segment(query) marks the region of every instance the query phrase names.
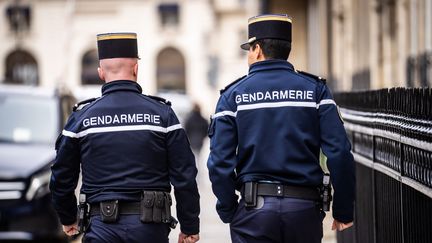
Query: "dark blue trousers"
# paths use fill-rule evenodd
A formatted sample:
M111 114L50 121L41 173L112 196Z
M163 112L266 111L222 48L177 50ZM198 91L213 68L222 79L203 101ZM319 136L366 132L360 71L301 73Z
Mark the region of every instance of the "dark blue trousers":
M261 208L251 209L245 209L243 200L242 199L230 225L231 237L233 243L320 243L322 239L323 235L322 221L325 215L319 208L316 202L305 200L291 198L269 197L264 197L264 204Z
M90 221L90 225L83 239L83 242L88 243L154 243L168 243L168 237L170 230L168 224L142 223L139 218L139 215L120 215L118 222L114 223L103 223L100 218L100 216L93 216Z

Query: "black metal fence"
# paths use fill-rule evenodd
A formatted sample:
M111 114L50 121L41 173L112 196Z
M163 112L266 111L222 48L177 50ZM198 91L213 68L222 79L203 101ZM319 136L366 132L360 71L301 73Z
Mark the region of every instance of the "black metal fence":
M428 88L407 89L403 88L394 88L374 91L339 93L335 95L335 99L340 107L341 112L348 135L352 143L352 149L356 163L357 188L356 195L355 226L337 234L338 243L372 243L432 243L432 89Z

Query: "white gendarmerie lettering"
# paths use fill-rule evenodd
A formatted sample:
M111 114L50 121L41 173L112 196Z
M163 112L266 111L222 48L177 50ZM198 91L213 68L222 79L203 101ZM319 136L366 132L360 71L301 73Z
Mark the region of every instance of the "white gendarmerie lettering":
M126 115L128 116L128 123L135 123L136 121L136 114L130 114Z
M274 101L278 102L287 100L287 99L299 101L300 100L312 100L314 99L313 95L315 91L307 90L277 90L275 91L268 91L249 93L239 94L235 96L235 101L237 104L244 103L249 103L257 101Z
M138 123L142 123L143 121L143 114L137 114L137 121Z
M153 119L154 119L153 122L157 124L160 124L160 116L154 116Z
M146 123L159 124L161 123L160 116L161 115L146 114L138 113L136 114L129 114L109 115L95 116L87 118L86 118L82 121L82 125L86 128L90 126L109 125L114 125L136 123Z
M249 102L249 98L247 97L250 97L246 94L243 94L242 97L243 102Z
M288 99L289 95L288 92L289 94L288 90L283 90L285 91L279 91L280 96L279 99Z
M314 108L319 109L320 106L325 105L336 105L333 99L323 99L318 103L310 101L292 101L272 102L268 102L256 103L252 104L238 105L236 111L229 111L229 110L218 112L212 115L212 119L227 116L236 117L238 112L246 110L251 110L268 108L291 107L297 107ZM306 93L306 97L312 97L312 93ZM286 94L290 93L287 90ZM279 93L280 96L283 93ZM292 94L295 95L295 93Z
M64 130L62 131L62 135L73 138L80 138L88 135L89 134L99 133L112 132L135 131L153 131L157 132L168 133L182 128L181 124L178 124L167 127L163 127L151 125L131 125L117 126L103 127L99 127L89 128L80 132L76 133L70 131Z
M291 99L295 99L295 90L290 90L289 93L289 98Z
M119 119L117 115L114 115L113 122L113 124L116 124L120 123ZM95 125L97 124L93 124L91 125ZM93 119L93 118L94 117L90 118Z
M275 99L273 100L278 99L279 99L279 92L275 91L273 91L272 94L272 99Z
M105 120L106 124L111 124L112 122L112 117L110 116L105 116Z
M240 103L241 101L241 96L239 95L238 94L235 98L236 103Z
M144 122L151 122L150 119L150 115L148 114L144 114Z
M127 121L127 115L126 114L122 114L121 113L120 118L121 123L126 123Z
M89 123L89 119L84 119L83 121L83 125L84 127L88 127L90 124Z

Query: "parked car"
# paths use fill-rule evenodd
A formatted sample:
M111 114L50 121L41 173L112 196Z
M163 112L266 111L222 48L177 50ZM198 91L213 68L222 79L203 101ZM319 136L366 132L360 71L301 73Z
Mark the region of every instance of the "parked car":
M65 242L69 240L61 230L61 226L51 203L49 191L50 167L55 157L54 143L73 107L75 100L72 96L58 89L48 89L35 87L0 85L0 226L0 241L10 240L23 241L56 242Z

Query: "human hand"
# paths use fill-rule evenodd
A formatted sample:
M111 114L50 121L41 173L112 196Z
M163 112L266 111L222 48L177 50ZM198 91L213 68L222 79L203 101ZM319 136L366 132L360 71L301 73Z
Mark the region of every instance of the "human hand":
M185 243L193 243L198 242L200 238L199 235L200 234L194 234L196 235L191 235L187 236L187 237L184 242Z
M179 238L178 243L194 243L198 241L199 241L200 237L199 239L199 234L191 235L187 235L181 232L179 235Z
M188 236L183 233L181 231L179 234L178 243L183 243L185 239L185 238Z
M332 226L332 230L336 230L337 229L338 231L342 231L353 226L353 222L347 223L343 223L338 221L334 219L333 222Z
M63 231L64 231L66 235L71 236L78 234L79 234L78 224L77 222L71 225L63 225L62 228L63 226Z

